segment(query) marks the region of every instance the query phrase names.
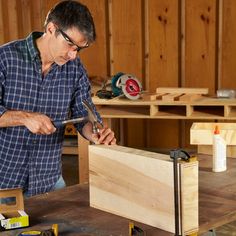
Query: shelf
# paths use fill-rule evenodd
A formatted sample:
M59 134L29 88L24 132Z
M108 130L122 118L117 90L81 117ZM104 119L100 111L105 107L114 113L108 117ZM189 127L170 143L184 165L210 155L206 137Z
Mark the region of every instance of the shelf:
M229 110L228 114L226 114L228 117L233 118L231 117L236 117L236 106L228 106L228 110Z
M192 112L191 116L193 117L197 117L206 118L204 117L211 118L224 118L224 106L217 106L195 105L196 106L192 106Z
M159 117L164 116L172 116L179 117L181 118L186 117L186 106L181 106L165 105L159 105L158 107L157 105L157 110L156 114L153 115L156 116L161 116Z
M105 119L106 117L113 118L138 118L136 117L143 118L148 118L150 115L150 107L148 106L129 106L131 105L126 106L122 106L116 105L112 106L106 105L100 105L96 107L98 111Z
M134 100L116 98L114 99L106 100L95 97L93 101L102 117L107 118L126 118L165 119L163 118L172 119L205 119L232 120L236 119L236 99L222 99L216 98L202 97L196 100L191 101L174 101L152 100L142 99Z

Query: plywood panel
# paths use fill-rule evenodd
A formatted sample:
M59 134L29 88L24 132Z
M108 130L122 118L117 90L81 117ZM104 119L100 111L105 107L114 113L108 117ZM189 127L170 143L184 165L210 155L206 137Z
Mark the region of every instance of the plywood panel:
M3 19L4 19L3 17L3 13L2 0L0 2L0 45L4 43L4 35L5 31Z
M154 92L156 88L161 86L166 87L178 87L178 66L179 46L178 29L179 31L178 10L179 8L178 1L174 0L148 0L147 32L149 40L148 43L148 68L147 68L149 76L148 81L148 87L151 92Z
M107 77L110 73L108 65L109 57L109 53L108 55L109 50L108 37L108 5L106 0L84 0L80 2L85 4L89 9L94 19L96 29L97 37L96 42L92 44L89 48L85 50L80 52L82 60L86 67L90 76L96 76Z
M143 63L142 58L143 54L142 45L143 41L142 20L142 7L141 0L121 0L119 1L113 0L110 1L110 19L111 23L110 27L110 31L112 43L111 47L112 55L111 61L112 75L120 71L136 75L142 83L143 72Z
M217 34L216 27L217 9L215 0L201 0L197 1L191 0L183 0L184 4L182 10L184 28L183 34L184 36L184 42L182 45L182 50L185 54L182 54L182 65L183 71L182 75L185 76L181 78L182 86L191 87L199 87L199 86L208 88L210 94L214 94L217 86L216 77L217 76L216 71L216 56L215 51L217 46L216 41ZM186 147L190 147L189 141L190 135L190 128L193 121L183 121L181 124L181 133L180 138L181 146Z
M163 120L148 120L147 123L148 134L147 137L147 147L152 148L164 149L168 151L168 150L180 147L179 132L179 121L173 120L169 120L165 119Z
M215 84L216 69L215 67L216 57L215 53L216 45L216 0L189 0L185 2L185 9L186 13L185 24L185 74L184 84L181 86L192 87L204 87L209 88L209 93L214 94L216 85Z
M148 76L146 83L148 91L154 92L157 87L179 87L179 63L178 59L179 53L179 40L178 36L179 26L179 1L173 0L150 0L145 2L147 6L146 23L146 33L148 36L146 57L147 63L147 67L146 69ZM179 125L179 121L159 121L155 120L153 121L147 121L147 135L146 135L148 147L169 148L178 147L179 145L178 138L173 137L178 137Z
M22 37L26 37L32 30L32 25L31 16L32 18L31 11L31 2L33 1L27 0L21 0L22 14L21 13L22 21L22 27L21 31L22 33Z
M220 80L219 82L220 88L231 88L236 89L236 78L235 74L236 60L236 46L235 42L236 36L236 1L234 0L223 0L222 3L222 34L219 36L222 38L221 53L222 56L221 61L221 69Z
M18 22L18 13L20 12L18 8L17 0L8 0L7 2L6 0L5 10L8 11L8 24L9 36L8 40L13 40L18 39L19 35L19 29L18 24L22 22Z
M174 190L173 163L168 155L159 154L120 146L114 146L94 145L89 147L90 190L90 202L91 206L116 214L144 223L172 232L175 230L174 203ZM191 163L183 163L179 164L181 178L180 179L181 199L180 208L183 215L180 220L182 228L183 236L187 232L196 232L198 225L198 169L197 162Z
M4 28L3 37L2 36L3 42L4 43L5 43L9 41L9 23L8 12L7 1L1 0L1 4L2 12L1 11L2 24Z
M46 15L42 15L46 13L43 11L42 11L44 8L44 2L37 0L38 1L31 2L31 6L30 8L31 12L32 30L35 31L43 31L43 26Z
M139 79L142 84L144 83L144 73L143 68L144 64L143 59L143 39L144 35L143 26L143 9L141 0L119 0L121 1L114 0L110 0L109 3L110 39L110 59L111 75L121 71L125 73L133 74ZM145 145L145 138L144 133L145 128L142 121L135 121L124 120L125 134L125 144L129 146L134 146L139 147Z

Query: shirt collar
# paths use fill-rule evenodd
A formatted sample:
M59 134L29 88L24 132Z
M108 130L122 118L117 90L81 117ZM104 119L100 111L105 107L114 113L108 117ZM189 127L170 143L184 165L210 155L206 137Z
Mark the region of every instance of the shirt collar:
M26 39L28 50L32 60L36 60L34 59L39 58L40 54L39 51L36 46L36 39L42 36L44 34L41 32L32 32Z

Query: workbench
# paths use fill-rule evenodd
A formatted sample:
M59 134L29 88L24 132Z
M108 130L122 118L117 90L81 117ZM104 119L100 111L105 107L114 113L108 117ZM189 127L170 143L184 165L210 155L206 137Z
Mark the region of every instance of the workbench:
M76 185L60 190L46 194L36 196L25 200L25 210L30 216L30 229L49 229L51 225L57 223L59 227L59 235L62 236L87 236L91 235L96 236L128 236L128 226L129 220L118 216L89 207L89 199L88 184ZM236 159L232 158L227 158L227 172L213 173L211 169L212 163L212 157L205 155L198 156L200 166L199 173L199 223L200 225L199 234L233 221L236 220ZM136 224L140 227L145 230L147 236L169 236L173 234L142 224ZM1 236L14 236L24 230L20 229L6 232L1 232Z

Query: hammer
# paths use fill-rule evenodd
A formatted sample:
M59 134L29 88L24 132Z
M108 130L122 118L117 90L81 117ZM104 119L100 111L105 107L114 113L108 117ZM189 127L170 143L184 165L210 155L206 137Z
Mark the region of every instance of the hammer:
M96 134L99 132L98 123L96 115L91 106L86 100L83 100L82 103L85 107L88 112L88 116L87 117L83 117L72 119L61 121L54 121L53 123L56 128L58 128L62 127L67 124L73 124L81 122L87 120L91 122L92 124L92 131L95 135Z

